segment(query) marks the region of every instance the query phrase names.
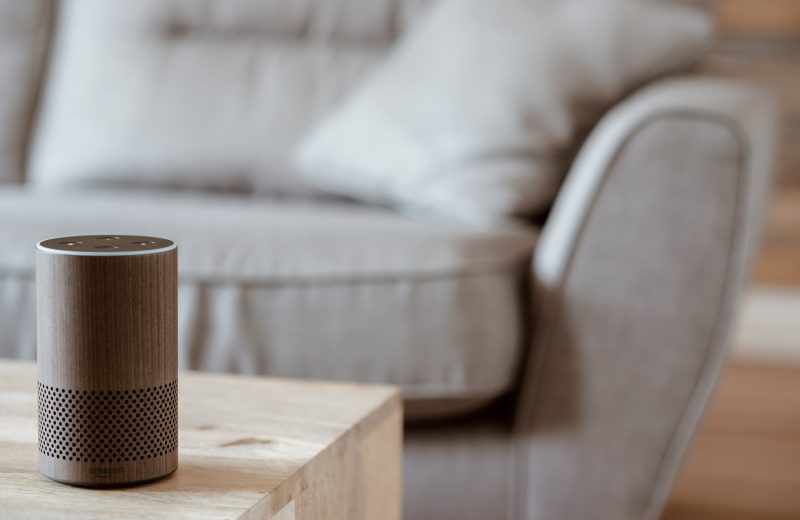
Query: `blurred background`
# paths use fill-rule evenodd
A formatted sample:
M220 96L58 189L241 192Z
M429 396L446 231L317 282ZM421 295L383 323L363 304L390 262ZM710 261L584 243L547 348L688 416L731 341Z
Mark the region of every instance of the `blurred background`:
M800 2L793 0L720 0L715 9L720 39L714 50L701 66L703 72L747 79L768 85L780 94L784 108L782 125L783 139L779 152L775 187L763 236L763 242L751 283L742 306L733 341L732 362L723 378L700 433L687 460L664 517L668 519L779 519L800 518L800 332Z
M736 342L738 352L744 356L796 359L800 358L799 325L800 310L798 297L800 285L800 3L793 0L721 0L716 9L720 39L716 47L700 68L704 72L748 79L767 85L780 94L784 108L782 126L783 138L778 157L775 188L763 239L763 248L755 269L752 292L745 307Z

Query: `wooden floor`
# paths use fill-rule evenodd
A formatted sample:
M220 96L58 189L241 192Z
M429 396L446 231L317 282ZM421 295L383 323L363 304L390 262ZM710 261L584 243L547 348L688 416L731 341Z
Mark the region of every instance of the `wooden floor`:
M774 192L770 203L763 234L762 249L757 262L753 281L758 284L785 287L800 287L800 183L785 183L779 183Z
M697 436L684 463L662 520L779 520L800 519L800 364L791 365L733 361L725 371Z

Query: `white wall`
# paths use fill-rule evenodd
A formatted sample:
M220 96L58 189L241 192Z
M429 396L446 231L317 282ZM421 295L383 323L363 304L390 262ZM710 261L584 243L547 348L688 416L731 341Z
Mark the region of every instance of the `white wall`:
M748 289L740 309L732 340L733 356L740 358L800 362L800 288L755 287Z

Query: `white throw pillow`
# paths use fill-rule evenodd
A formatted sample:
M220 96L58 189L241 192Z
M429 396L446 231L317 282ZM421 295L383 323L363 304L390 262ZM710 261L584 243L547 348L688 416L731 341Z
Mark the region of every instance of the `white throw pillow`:
M314 128L297 149L296 162L299 172L318 188L372 202L427 209L471 219L495 219L533 214L548 207L559 188L580 123L591 121L634 86L695 61L711 39L712 27L708 14L672 3L636 0L442 0L432 6L347 101Z

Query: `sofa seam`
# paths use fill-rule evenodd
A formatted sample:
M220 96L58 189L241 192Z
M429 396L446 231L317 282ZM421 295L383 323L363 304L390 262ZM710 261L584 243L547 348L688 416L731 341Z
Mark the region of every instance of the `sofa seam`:
M530 253L525 258L504 264L491 265L483 268L421 273L396 274L388 273L384 275L379 274L360 277L347 277L335 275L327 276L312 275L307 277L297 276L259 280L231 277L231 278L190 275L179 276L179 285L204 285L225 286L238 285L244 287L267 287L272 288L297 287L363 285L372 285L402 283L421 283L435 281L442 281L500 275L506 275L515 276L524 274L530 264L531 258ZM35 280L35 271L29 270L22 271L11 268L0 268L0 277L15 278L28 281Z

